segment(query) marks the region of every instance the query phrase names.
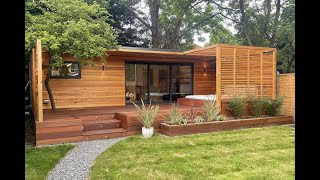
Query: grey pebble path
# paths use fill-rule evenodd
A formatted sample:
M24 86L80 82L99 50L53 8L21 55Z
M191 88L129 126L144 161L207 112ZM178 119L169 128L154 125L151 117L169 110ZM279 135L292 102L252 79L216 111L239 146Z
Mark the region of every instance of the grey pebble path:
M69 152L66 155L55 167L47 176L47 180L88 180L89 176L90 169L93 164L94 160L104 151L112 145L117 142L126 138L115 138L113 139L97 140L91 141L87 141L76 143L76 147L75 147Z

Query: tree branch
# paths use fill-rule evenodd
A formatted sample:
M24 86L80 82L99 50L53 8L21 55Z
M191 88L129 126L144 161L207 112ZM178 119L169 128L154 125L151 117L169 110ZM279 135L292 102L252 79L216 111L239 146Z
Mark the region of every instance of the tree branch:
M288 0L284 2L280 5L282 6L291 0Z
M197 5L203 2L203 0L200 1L194 4L193 5L191 4L193 3L189 4L193 6L190 7L190 9L191 9L195 7Z
M230 20L235 23L239 24L241 22L237 21L236 20L226 16L227 15L223 15L222 12L220 15L225 18Z
M200 25L206 21L222 13L219 13L221 12L214 14L202 20L186 30L176 39L179 40L180 39L193 29Z
M143 24L152 31L152 30L151 26L140 17L137 15L139 14L137 14L132 10L128 7L127 6L128 11L136 17L134 18L136 18Z
M225 10L234 11L234 12L238 11L238 10L225 7L213 1L208 1L216 5L220 8Z

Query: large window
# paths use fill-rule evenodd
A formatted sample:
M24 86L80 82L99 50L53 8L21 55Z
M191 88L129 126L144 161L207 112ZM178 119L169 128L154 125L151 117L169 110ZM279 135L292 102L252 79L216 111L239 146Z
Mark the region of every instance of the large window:
M175 64L141 63L135 63L131 62L126 64L126 103L135 102L140 102L141 99L148 103L151 101L151 103L168 102L176 101L177 98L184 97L193 93L193 66L190 64Z
M81 77L80 65L79 62L75 61L65 61L63 65L58 68L53 67L51 68L51 72L50 74L51 78L71 78L80 79Z

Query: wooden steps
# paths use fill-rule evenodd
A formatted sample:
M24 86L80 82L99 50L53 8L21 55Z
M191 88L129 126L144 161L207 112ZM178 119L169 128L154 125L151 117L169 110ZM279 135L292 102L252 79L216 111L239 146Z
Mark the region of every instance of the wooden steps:
M86 131L82 133L84 136L97 135L103 134L118 133L122 133L128 131L122 128L115 128L113 129L106 129L100 130Z
M99 139L122 137L126 135L127 130L121 128L121 120L115 119L115 113L104 113L102 114L84 114L78 115L74 114L70 115L64 115L60 114L50 117L48 121L45 121L41 123L37 123L36 136L36 144L39 145L60 143L67 142L74 142L90 140Z
M61 143L85 141L129 136L141 134L141 128L142 126L137 117L134 107L130 108L112 108L108 109L104 108L79 109L62 111L63 110L58 110L55 112L48 111L44 118L44 122L36 123L36 145L54 144ZM160 123L164 121L166 116L169 112L169 105L162 105L153 124L155 132L160 132ZM191 108L190 106L180 106L180 110L185 113L189 112ZM193 110L199 112L202 108L194 107Z
M99 130L108 129L120 128L121 126L121 121L116 119L109 119L105 120L88 120L82 121L83 123L84 128L83 130L84 132L89 131Z
M127 136L127 133L128 131L122 128L115 128L113 129L109 129L99 130L89 131L83 132L83 139L86 140L94 140L101 139L112 138L123 137Z

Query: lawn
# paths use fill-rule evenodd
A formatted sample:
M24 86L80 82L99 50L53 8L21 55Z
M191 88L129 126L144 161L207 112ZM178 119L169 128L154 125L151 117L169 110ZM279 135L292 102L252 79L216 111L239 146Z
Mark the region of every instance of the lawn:
M99 179L279 179L283 180L288 179L295 179L295 132L293 127L277 126L278 127L259 128L233 131L202 134L174 137L169 137L157 135L149 139L144 139L140 136L134 136L124 140L114 145L99 156L94 163L90 173L90 179L94 180Z
M44 180L46 177L49 171L52 170L62 157L64 157L67 152L72 149L75 145L70 144L70 145L47 146L45 147L26 147L25 152L25 175L27 180Z

